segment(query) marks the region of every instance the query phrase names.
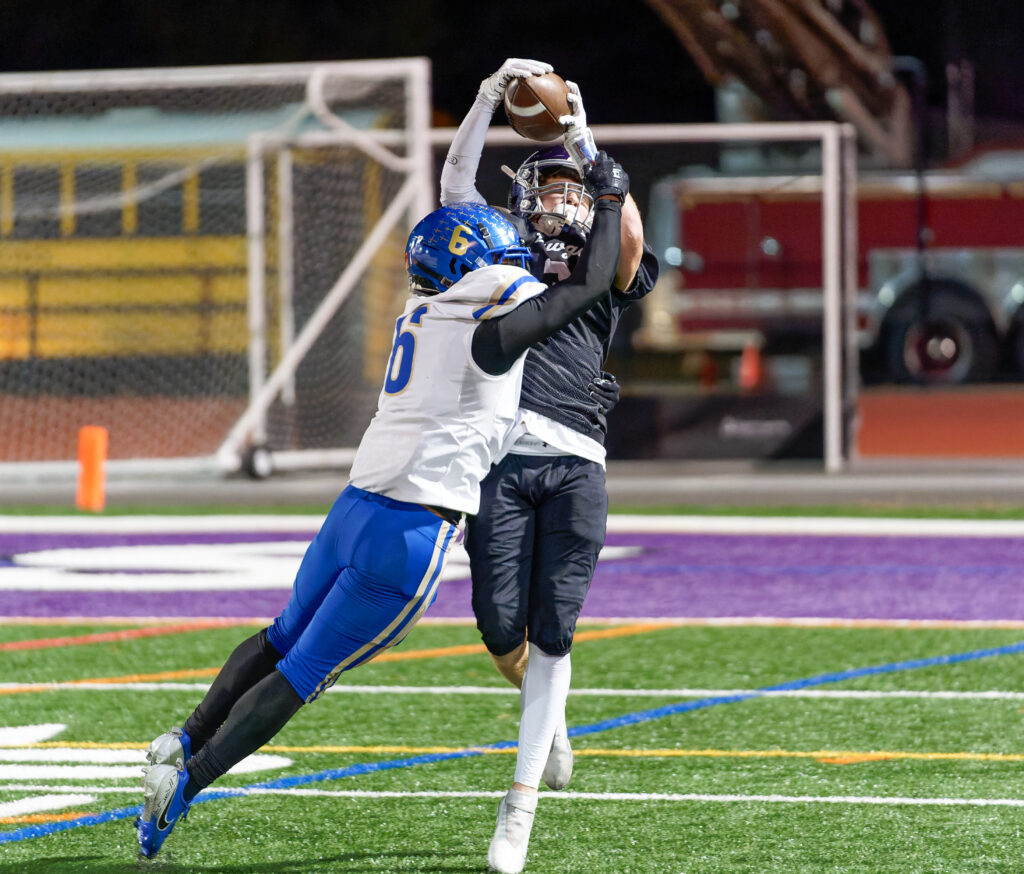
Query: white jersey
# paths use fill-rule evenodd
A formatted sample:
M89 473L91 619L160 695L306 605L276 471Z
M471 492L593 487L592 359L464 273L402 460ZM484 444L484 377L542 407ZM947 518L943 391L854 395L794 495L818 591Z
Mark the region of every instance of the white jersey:
M495 265L477 269L440 294L430 297L411 297L397 323L394 344L377 411L361 441L349 477L353 486L403 501L439 506L475 515L479 508L481 480L505 448L516 420L525 352L505 374L491 375L481 370L471 358L472 335L480 321L507 313L526 300L547 289L522 268L508 265Z

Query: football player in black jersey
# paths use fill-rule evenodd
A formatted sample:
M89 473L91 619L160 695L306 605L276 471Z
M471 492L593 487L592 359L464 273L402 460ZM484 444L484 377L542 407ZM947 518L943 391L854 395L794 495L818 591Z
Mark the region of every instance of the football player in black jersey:
M658 261L643 239L643 228L637 204L627 196L622 212L619 261L607 294L583 316L531 348L525 363L518 439L483 481L480 512L467 520L466 548L470 556L475 616L485 644L500 673L522 689L519 743L514 783L501 805L487 860L494 871L515 873L523 869L541 778L553 790L566 786L574 764L564 716L571 672L570 653L575 627L605 536L607 505L604 440L607 412L618 399L618 385L602 367L622 311L649 292L657 279ZM543 148L531 154L515 172L502 168L512 179L507 206L534 255L533 274L549 284L566 278L586 244L594 206L581 181L582 170L595 150L578 87L569 81L571 115L562 117L565 144ZM550 72L550 65L532 60L510 59L483 83L450 148L441 178L441 202L484 201L474 184L487 129L511 79Z

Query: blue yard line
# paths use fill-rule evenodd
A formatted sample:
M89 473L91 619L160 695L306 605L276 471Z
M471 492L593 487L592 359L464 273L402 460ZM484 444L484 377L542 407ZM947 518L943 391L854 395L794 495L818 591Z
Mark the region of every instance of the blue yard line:
M1004 646L928 658L915 659L818 675L730 695L712 696L632 713L596 723L570 728L568 734L572 737L590 735L630 725L638 724L681 713L763 697L767 692L797 690L856 678L972 661L1024 652L1024 641ZM399 759L355 764L344 768L287 777L234 789L228 788L205 791L195 799L194 804L240 796L254 791L287 788L382 771L478 756L490 751L516 747L516 741L503 741L488 745L444 753L426 754ZM0 844L18 842L46 836L76 828L131 818L142 813L143 805L138 805L60 822L37 825L0 834Z
M197 797L196 803L245 794L254 790L287 789L312 783L339 779L371 773L481 755L485 747L480 748L414 756L402 759L354 764L345 768L327 770L310 774L291 776L236 789L210 790Z
M16 842L32 839L85 826L90 826L112 821L121 820L134 816L142 812L143 806L137 805L59 822L36 825L9 832L0 833L0 844Z
M749 692L730 695L712 696L632 713L588 725L572 727L567 734L572 737L589 735L620 727L642 723L680 713L761 697L768 692L798 690L863 677L958 663L1024 652L1024 641L1004 646L934 657L910 660L837 672L833 672L764 687Z

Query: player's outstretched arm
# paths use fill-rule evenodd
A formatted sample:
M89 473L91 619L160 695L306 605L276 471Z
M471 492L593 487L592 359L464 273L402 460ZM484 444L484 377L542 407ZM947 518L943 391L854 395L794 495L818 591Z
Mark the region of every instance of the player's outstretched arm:
M563 141L566 150L576 165L581 177L585 174L587 168L596 158L597 150L592 133L587 122L587 116L579 86L575 82L566 81L567 88L566 101L572 113L559 117L559 122L563 127L564 132Z
M642 221L638 207L631 196L627 196L622 208L620 254L613 286L620 291L628 290L632 284L640 265L643 254L644 234Z
M548 63L526 59L508 58L499 69L482 81L473 104L461 123L449 149L441 175L441 193L440 200L442 205L459 202L486 202L475 186L477 171L491 117L503 100L505 91L512 79L551 72L553 68Z
M629 179L621 166L603 152L599 152L595 163L588 167L584 182L594 199L596 213L588 241L570 278L554 285L546 291L528 300L506 315L480 324L475 330L472 342L472 357L484 371L493 374L505 373L530 346L573 321L609 292L619 258L621 210L628 193Z
M564 130L564 146L579 170L582 177L594 159L597 151L593 136L587 121L587 115L579 87L575 82L567 81L568 93L565 98L572 112L559 118ZM643 227L638 208L633 198L628 195L622 210L621 227L621 242L619 260L614 283L616 289L625 290L631 285L639 267L643 251Z

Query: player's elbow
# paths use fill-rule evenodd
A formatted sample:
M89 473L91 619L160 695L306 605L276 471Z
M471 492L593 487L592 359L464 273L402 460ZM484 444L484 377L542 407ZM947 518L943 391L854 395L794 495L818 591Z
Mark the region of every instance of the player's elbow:
M627 289L632 283L640 264L642 258L644 237L642 224L638 210L623 210L620 231L620 252L616 271L615 284L616 288L623 290Z
M628 195L621 212L620 225L621 251L630 253L642 251L644 234L641 216L635 201Z

